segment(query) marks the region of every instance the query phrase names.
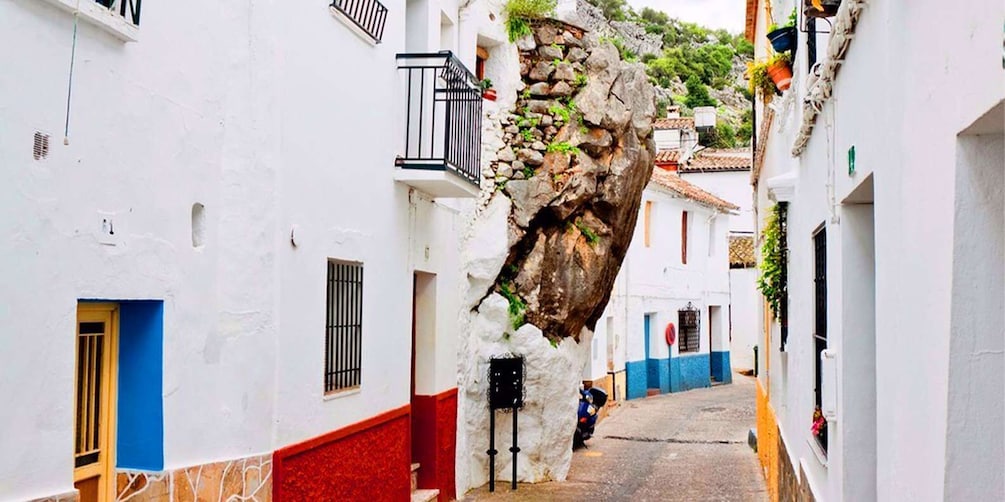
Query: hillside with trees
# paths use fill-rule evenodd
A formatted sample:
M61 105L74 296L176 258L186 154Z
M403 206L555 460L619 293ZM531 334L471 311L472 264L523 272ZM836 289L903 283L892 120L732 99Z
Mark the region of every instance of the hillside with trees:
M624 59L637 59L645 64L651 81L657 86L660 109L665 113L666 105L680 105L684 115L690 115L697 106L717 106L719 122L714 132L703 135L702 143L708 146L727 148L749 145L752 133L751 96L743 76L746 63L752 59L755 48L740 34L731 34L725 30L708 28L692 23L672 18L664 12L648 8L635 11L623 0L586 0L599 9L615 29L629 22L662 39L661 53L635 54L616 40Z

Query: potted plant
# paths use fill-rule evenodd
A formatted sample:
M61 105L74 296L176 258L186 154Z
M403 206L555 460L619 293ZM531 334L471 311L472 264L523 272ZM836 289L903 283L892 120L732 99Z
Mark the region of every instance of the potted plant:
M804 14L808 17L823 18L835 16L841 3L841 0L804 0Z
M827 437L826 433L827 425L827 420L823 415L820 407L816 407L813 414L813 419L811 427L811 433L817 440L826 452L827 442Z
M775 53L767 62L767 73L779 91L785 91L791 86L792 73L790 63L790 56L786 53Z
M479 82L479 86L482 92L482 98L492 101L496 101L497 97L497 93L492 87L492 81L486 78Z
M784 26L779 26L773 23L769 28L767 36L772 45L773 49L777 52L786 52L794 49L797 43L796 14L794 7L788 19L788 23Z

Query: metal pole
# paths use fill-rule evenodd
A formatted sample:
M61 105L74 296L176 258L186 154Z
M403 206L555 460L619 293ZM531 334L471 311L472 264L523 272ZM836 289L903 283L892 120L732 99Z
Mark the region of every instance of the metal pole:
M495 456L498 452L495 448L494 434L495 430L495 415L494 410L490 410L490 443L489 448L487 451L490 461L489 484L489 491L494 493L495 481Z
M520 450L518 446L518 408L513 408L513 429L512 433L513 437L513 446L509 449L512 453L512 475L511 486L512 490L517 490L517 457Z

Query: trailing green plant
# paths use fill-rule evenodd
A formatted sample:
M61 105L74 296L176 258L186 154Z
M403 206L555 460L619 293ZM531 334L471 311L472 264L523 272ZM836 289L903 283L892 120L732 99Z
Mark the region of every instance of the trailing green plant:
M574 224L575 226L586 239L589 244L593 245L599 242L599 238L598 234L591 229L581 220L577 219Z
M783 246L782 238L782 207L776 203L771 209L767 217L766 225L762 232L761 261L759 265L760 273L757 283L758 288L768 303L770 308L776 319L780 319L781 308L787 297L787 285L785 281L785 267L786 251Z
M785 25L779 25L775 23L771 23L768 29L769 33L778 29L782 28L791 27L795 27L797 22L797 12L795 8L793 8L789 16Z
M479 83L479 88L483 91L492 88L493 83L492 83L491 79L485 78L486 79L482 79Z
M565 154L580 154L581 150L576 146L574 146L567 142L554 142L550 143L547 147L547 152L551 153L553 152L557 152Z
M508 0L503 10L507 18L506 23L508 35L510 42L514 42L523 37L532 34L530 23L531 21L544 18L552 15L557 4L557 0Z
M508 312L510 321L513 328L518 328L525 323L525 315L527 306L525 302L515 291L511 283L507 282L500 283L500 292L507 300L509 304Z

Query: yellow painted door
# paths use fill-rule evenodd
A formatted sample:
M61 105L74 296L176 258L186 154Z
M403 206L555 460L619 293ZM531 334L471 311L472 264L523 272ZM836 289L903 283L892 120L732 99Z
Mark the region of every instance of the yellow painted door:
M117 350L117 306L113 304L82 303L78 306L76 344L75 403L75 416L74 483L79 492L79 502L102 502L114 500L114 435Z

